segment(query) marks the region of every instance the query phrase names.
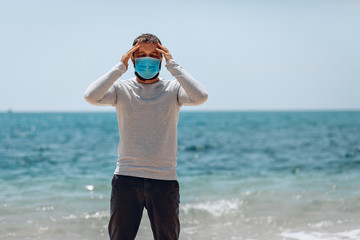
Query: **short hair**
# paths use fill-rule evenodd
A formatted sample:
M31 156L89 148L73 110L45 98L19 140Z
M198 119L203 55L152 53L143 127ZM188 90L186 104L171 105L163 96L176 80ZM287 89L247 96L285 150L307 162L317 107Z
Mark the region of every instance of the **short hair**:
M135 40L133 42L133 46L137 44L138 42L143 43L157 43L161 44L161 43L160 39L156 36L152 34L148 33L144 34L142 34L135 38Z

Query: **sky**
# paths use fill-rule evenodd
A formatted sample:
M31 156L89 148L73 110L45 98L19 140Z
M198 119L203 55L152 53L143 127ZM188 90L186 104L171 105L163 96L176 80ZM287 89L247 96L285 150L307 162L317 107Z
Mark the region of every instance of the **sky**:
M134 1L108 0L100 1L40 0L26 1L0 1L0 64L1 68L0 111L114 111L112 106L101 107L91 105L84 100L84 93L89 84L111 69L131 47L133 40L142 33L152 33L159 37L164 46L168 48L175 61L207 88L209 95L208 101L200 106L182 108L186 110L226 111L331 110L360 110L360 1L354 0L297 0L263 0L180 1L142 0ZM170 80L175 78L165 69L164 62L159 76ZM134 77L134 67L129 63L129 69L119 80Z

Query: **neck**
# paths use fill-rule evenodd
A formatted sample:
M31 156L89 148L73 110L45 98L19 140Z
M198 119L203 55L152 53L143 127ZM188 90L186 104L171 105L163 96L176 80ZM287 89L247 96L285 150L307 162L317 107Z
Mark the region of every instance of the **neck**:
M140 79L137 77L136 76L136 80L141 83L146 84L151 84L156 82L160 80L159 79L158 77L154 79L144 81Z

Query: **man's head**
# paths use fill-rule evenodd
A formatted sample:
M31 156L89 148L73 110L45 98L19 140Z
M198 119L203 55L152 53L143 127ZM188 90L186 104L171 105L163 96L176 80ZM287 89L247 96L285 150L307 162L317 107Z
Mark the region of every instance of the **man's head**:
M155 49L159 46L157 46L158 43L161 44L161 42L158 37L152 34L147 33L145 34L141 34L140 36L136 37L134 41L133 42L133 46L134 46L139 42L140 46L138 50L134 52L131 58L134 64L134 58L147 57L151 57L159 59L163 58L162 57L161 53L160 53Z
M138 49L132 54L131 59L135 68L135 58L151 57L152 58L158 59L160 60L159 67L160 69L161 67L162 54L158 51L155 49L158 48L158 43L161 44L161 42L158 37L152 34L146 33L148 34L142 34L136 38L133 42L133 46L135 46L138 42L139 44L139 49ZM141 78L136 72L137 77L141 79ZM154 77L157 78L158 74Z
M152 34L147 33L145 34L141 34L140 36L136 37L134 41L133 42L133 46L134 46L138 43L136 42L145 43L160 43L161 45L161 42L158 37Z

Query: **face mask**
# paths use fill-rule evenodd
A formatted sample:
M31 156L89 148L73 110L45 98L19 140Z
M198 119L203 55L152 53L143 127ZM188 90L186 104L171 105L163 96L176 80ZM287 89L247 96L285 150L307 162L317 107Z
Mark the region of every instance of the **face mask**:
M149 80L154 78L155 77L156 78L160 70L160 59L158 59L150 57L143 57L141 58L135 58L135 73L138 77L138 74L142 79L140 80Z

